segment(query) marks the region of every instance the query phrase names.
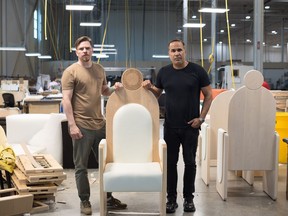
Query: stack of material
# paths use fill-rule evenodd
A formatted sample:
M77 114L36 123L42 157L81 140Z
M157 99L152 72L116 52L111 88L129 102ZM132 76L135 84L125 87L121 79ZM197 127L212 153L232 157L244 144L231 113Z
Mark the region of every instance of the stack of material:
M276 101L276 111L279 112L285 112L286 104L287 99L288 101L288 91L275 90L271 90L271 92L274 97Z
M55 194L57 191L57 186L61 184L66 178L66 173L63 172L63 168L51 155L47 154L43 154L39 155L21 155L17 157L16 163L16 167L12 176L12 180L19 194L33 194L34 197L33 202L33 208L31 213L34 213L49 210L49 205L45 204L46 201L51 201L55 202Z

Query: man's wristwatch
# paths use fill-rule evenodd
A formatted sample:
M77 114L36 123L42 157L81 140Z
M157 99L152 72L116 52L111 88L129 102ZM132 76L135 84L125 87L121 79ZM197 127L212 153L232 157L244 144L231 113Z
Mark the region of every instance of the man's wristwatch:
M200 122L202 123L206 120L204 118L199 117Z

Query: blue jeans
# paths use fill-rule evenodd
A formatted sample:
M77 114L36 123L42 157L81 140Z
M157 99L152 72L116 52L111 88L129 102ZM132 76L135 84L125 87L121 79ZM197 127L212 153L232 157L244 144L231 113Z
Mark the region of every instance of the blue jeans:
M106 137L106 133L105 129L106 125L104 127L98 130L90 130L82 128L79 127L83 135L83 137L82 138L77 140L73 140L73 157L75 168L75 176L76 184L78 192L78 195L81 201L88 200L89 200L90 196L90 188L87 169L89 156L91 152L91 150L94 154L97 161L98 163L98 148L100 141Z
M179 157L179 153L180 145L182 145L182 151L185 168L184 167L183 192L183 197L186 199L193 199L194 197L193 193L195 192L196 163L196 160L195 160L198 142L199 130L191 127L183 128L170 128L164 125L164 139L167 145L167 197L168 201L176 201L177 197L177 182L178 180L177 165Z

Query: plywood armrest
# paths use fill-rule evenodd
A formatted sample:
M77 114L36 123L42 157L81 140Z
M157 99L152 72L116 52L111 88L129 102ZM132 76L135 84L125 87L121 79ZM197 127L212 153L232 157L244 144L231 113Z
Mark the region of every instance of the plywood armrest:
M161 167L162 171L164 167L165 166L162 166L167 164L167 146L165 141L163 140L165 139L159 139L159 155Z
M102 139L99 144L99 169L102 169L104 172L104 168L106 164L107 150L107 144L106 139Z
M221 128L218 129L217 142L217 180L220 182L222 182L223 174L223 165L225 165L225 158L224 160L225 152L225 148L224 144L225 140L225 136L227 135L227 131Z

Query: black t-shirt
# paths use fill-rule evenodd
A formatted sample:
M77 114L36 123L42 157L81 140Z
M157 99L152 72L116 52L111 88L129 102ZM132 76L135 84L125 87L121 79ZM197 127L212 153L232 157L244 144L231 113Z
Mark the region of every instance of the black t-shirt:
M156 88L164 89L165 93L165 126L173 128L184 128L190 126L186 123L194 118L199 117L200 113L200 92L201 88L210 85L210 81L207 72L201 66L190 62L185 68L177 70L178 69L174 69L172 64L162 67L157 75L156 84Z

